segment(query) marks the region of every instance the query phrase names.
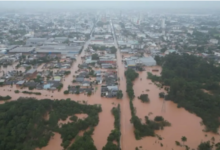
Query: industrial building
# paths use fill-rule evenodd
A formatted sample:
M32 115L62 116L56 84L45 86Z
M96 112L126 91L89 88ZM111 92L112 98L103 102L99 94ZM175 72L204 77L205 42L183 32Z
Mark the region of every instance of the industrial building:
M50 55L58 55L56 56L66 55L70 56L71 55L78 55L80 51L82 48L82 46L74 46L58 45L46 45L42 46L36 49L35 52L37 54L41 56Z
M150 57L140 57L139 59L137 56L135 60L134 58L136 57L132 57L131 59L128 59L125 61L126 67L130 67L143 66L155 66L156 64L156 62L153 57L149 56Z
M35 48L36 47L26 47L20 46L22 47L17 47L13 49L9 50L9 52L7 53L11 54L22 53L24 55L28 55L34 52Z

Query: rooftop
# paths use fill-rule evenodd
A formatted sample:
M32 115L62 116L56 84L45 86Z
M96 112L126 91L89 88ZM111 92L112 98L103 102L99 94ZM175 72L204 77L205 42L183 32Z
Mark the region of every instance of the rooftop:
M37 70L35 69L31 69L27 71L26 74L31 74L35 72Z
M31 52L36 48L32 47L17 47L13 49L8 52Z
M46 41L48 39L44 38L30 38L26 40L32 42L37 42Z

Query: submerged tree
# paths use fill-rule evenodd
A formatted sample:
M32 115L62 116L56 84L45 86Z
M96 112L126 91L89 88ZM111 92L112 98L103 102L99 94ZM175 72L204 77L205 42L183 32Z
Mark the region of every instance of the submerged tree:
M120 89L117 93L117 97L116 95L117 99L122 99L123 95L122 91Z
M199 144L198 149L199 150L211 150L212 148L212 146L211 146L209 141L205 142L203 142Z
M188 139L184 136L183 135L181 139L184 145L184 142L188 141L186 140Z

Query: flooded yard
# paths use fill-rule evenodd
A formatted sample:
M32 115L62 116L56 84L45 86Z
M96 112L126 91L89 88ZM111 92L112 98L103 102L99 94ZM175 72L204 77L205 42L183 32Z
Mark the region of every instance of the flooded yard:
M147 72L157 75L160 75L161 69L160 67L146 67L144 71L139 73L139 78L134 81L133 89L136 97L133 101L134 106L136 109L136 115L143 120L146 115L151 114L148 118L152 119L156 116L163 116L165 120L171 123L171 126L155 132L157 134L163 138L159 141L157 137L145 137L140 140L136 140L134 136L134 128L130 121L131 117L131 113L129 104L129 100L126 91L126 80L124 74L125 69L120 52L117 52L117 67L118 76L120 79L119 88L123 93L122 101L115 98L107 98L101 97L100 85L97 86L98 88L96 92L90 96L82 94L77 95L73 94L63 94L64 91L67 90L68 86L72 84L73 76L78 68L78 64L82 63L81 55L82 56L86 55L82 50L82 54L78 56L76 61L73 64L70 70L71 74L65 77L61 91L53 91L55 92L44 90L32 90L32 92L41 92L41 95L32 95L20 93L26 89L21 89L15 86L16 85L0 87L1 96L11 95L13 101L20 97L34 97L38 99L43 99L47 98L52 99L65 99L69 98L75 101L86 104L98 104L102 106L102 111L99 115L99 122L94 131L92 136L94 143L98 150L102 150L103 146L107 143L107 138L109 134L114 128L114 118L111 113L111 109L119 104L121 105L121 150L133 150L137 147L142 147L141 150L182 150L185 148L176 146L175 141L179 141L181 144L181 137L185 136L188 140L184 143L195 150L201 141L207 141L214 137L215 137L216 141L220 141L219 135L203 132L204 126L200 125L201 119L194 114L192 114L182 108L177 108L177 105L170 101L165 101L159 98L158 93L165 90L159 88L147 78ZM37 150L61 150L64 148L60 145L62 141L60 134L54 132L54 136L50 140L47 146ZM137 97L142 94L148 94L150 101L149 103L142 103ZM77 114L76 116L81 119L86 118L88 114ZM58 122L63 124L71 122L70 115L66 120ZM46 120L50 118L48 113L45 117ZM21 92L16 94L14 90L18 90ZM42 65L37 69L41 70L43 65ZM82 131L79 135L83 135ZM164 146L162 148L160 143ZM4 103L2 100L0 103ZM157 71L152 71L156 69Z

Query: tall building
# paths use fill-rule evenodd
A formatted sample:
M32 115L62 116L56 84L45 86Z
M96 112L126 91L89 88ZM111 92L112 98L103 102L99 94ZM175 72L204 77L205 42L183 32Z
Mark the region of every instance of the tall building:
M162 19L161 27L164 29L165 27L165 19Z

